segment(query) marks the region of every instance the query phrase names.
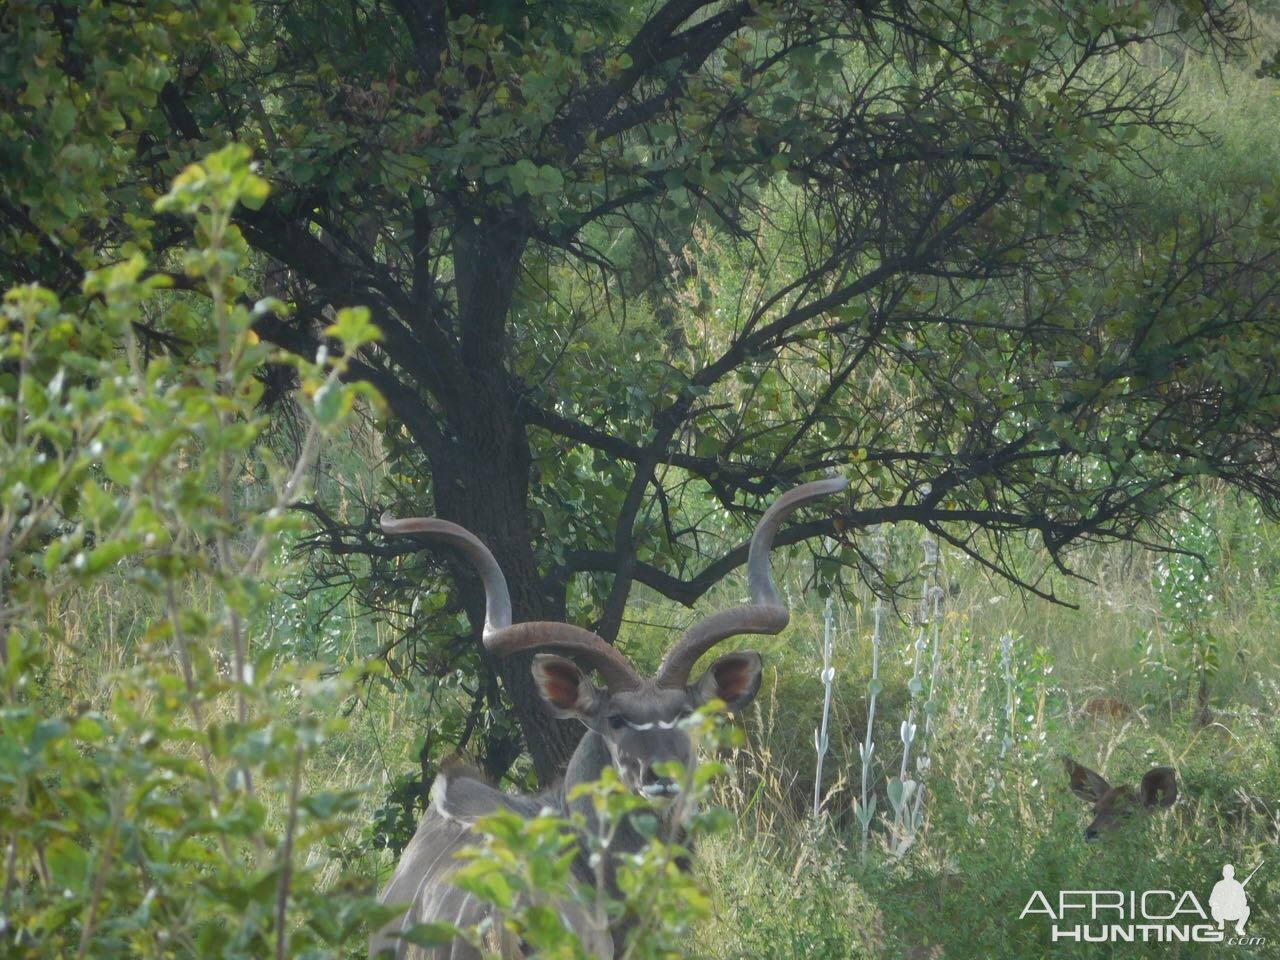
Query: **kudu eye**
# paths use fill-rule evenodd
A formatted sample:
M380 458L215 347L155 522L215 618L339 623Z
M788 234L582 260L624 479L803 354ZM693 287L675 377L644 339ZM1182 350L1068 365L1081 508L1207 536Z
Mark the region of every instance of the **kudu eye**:
M627 722L623 716L614 714L608 717L608 722L611 728L615 730L619 730L625 726Z

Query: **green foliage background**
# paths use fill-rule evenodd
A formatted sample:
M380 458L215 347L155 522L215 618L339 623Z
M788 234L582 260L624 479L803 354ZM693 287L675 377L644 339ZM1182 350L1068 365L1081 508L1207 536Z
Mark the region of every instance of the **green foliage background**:
M420 779L473 728L499 738L514 726L497 699L475 699L473 654L448 645L464 630L460 609L441 593L422 595L409 613L381 607L369 567L357 568L354 594L295 551L316 529L289 505L305 495L342 509L393 491L413 499L420 479L397 468L395 431L382 432L375 393L342 377L377 336L367 313L340 311L324 329L325 353L303 357L265 345L254 330L288 308L259 296L264 274L231 214L263 206L269 191L244 149L195 142L167 151L156 111L192 49L232 59L227 97L252 88L257 20L249 3L87 4L70 61L39 4L8 3L0 38L22 54L0 59L0 156L7 198L31 216L5 218L7 276L89 275L79 290L17 286L5 296L0 361L0 631L0 818L4 881L0 936L6 955L37 957L360 957L370 928L387 915L372 899L421 812ZM1244 870L1273 854L1280 832L1280 667L1277 662L1280 537L1255 504L1206 479L1142 536L1194 552L1154 558L1137 548L1088 546L1068 556L1088 584L1050 573L1036 584L1080 603L1075 611L1028 600L956 550L944 551L943 677L925 784L928 828L900 861L877 842L862 856L852 804L868 683L871 596L859 580L858 553L782 560L797 616L786 634L764 643L770 674L714 796L733 817L700 841L688 915L646 892L653 954L718 957L1030 957L1069 953L1019 914L1033 888L1207 889L1227 860ZM1158 146L1162 176L1112 169L1104 185L1176 232L1207 210L1243 225L1251 242L1274 240L1277 100L1273 81L1252 78L1254 66L1187 56L1179 109L1205 122L1206 146ZM517 374L562 350L571 358L544 387L599 408L625 438L684 374L665 361L618 362L673 332L660 307L639 314L621 335L562 261L533 262L516 304L528 335L514 350ZM628 476L618 462L549 442L533 446L538 525L551 558L596 542ZM709 229L688 204L664 212L691 229L683 254L698 265L675 294L691 355L724 343L723 311L750 275L749 244ZM600 186L516 155L497 91L449 135L473 151L478 179L571 224L573 196ZM1178 768L1178 806L1092 846L1079 837L1088 814L1066 793L1057 755L1065 752L1125 783L1156 763ZM357 133L307 124L333 67L316 64L316 87L274 91L264 110L295 117L266 159L301 184L347 190ZM746 368L723 391L725 432L690 436L693 456L717 456L723 436L768 434L810 367ZM822 825L807 822L819 705L817 586L841 597L833 742ZM910 628L894 619L883 668L876 789L882 799L908 697ZM642 588L628 607L620 642L637 663L651 667L692 613ZM1103 293L1116 316L1142 311L1150 278L1180 262L1157 243L1139 250L1145 270L1103 271L1076 291L1083 312ZM673 129L666 147L672 188L718 196L736 172L707 168ZM472 51L497 27L552 29L558 5L499 5L461 29ZM1234 955L1264 957L1280 942L1277 874L1264 867L1253 882L1250 934L1270 941ZM883 368L866 383L872 402L930 423L908 366ZM1241 380L1273 360L1274 344L1244 339L1201 356L1210 377ZM536 83L571 87L593 36L568 32L559 58L540 51ZM955 345L954 377L1009 404L977 341ZM894 530L891 556L904 614L918 585L915 530ZM865 495L888 502L902 479L892 469L854 459ZM570 618L599 610L607 582L585 575L568 588ZM1011 569L1053 569L1040 544L1016 538L1001 548ZM1052 221L1071 191L1027 179L1027 205ZM633 543L640 560L659 562L672 545L651 517ZM564 4L565 17L607 25L632 16L609 5ZM781 252L807 224L781 216L755 242ZM496 849L537 863L540 835L506 831ZM424 173L399 154L382 189L409 194ZM388 154L429 133L403 115L386 124ZM1091 697L1114 697L1133 711L1113 721L1083 711ZM1150 946L1123 955L1208 956L1195 947ZM283 367L288 396L269 411L261 402ZM397 645L411 626L431 636L425 654ZM529 65L507 49L492 68L516 76ZM737 596L730 581L700 601L707 611ZM370 89L357 107L376 110L387 90ZM665 877L663 863L637 867L641 881ZM554 100L534 87L518 92L533 106ZM1265 38L1276 36L1268 8L1256 7ZM1003 636L1013 652L1008 674L998 656ZM624 152L605 164L640 164Z

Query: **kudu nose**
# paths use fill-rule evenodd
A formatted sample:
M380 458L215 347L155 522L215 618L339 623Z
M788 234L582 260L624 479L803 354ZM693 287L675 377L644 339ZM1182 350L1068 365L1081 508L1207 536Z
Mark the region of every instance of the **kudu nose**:
M645 794L651 796L662 796L673 795L680 790L675 780L658 772L653 763L645 766L642 778L642 789Z
M1091 826L1085 830L1084 835L1086 841L1095 841L1100 835L1098 830Z

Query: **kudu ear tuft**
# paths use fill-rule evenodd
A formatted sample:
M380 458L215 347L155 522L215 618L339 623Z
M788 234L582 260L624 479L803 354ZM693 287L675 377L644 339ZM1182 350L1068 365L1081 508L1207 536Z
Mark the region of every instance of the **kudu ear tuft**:
M1144 775L1140 783L1139 791L1143 805L1148 808L1156 806L1169 807L1175 802L1177 795L1176 773L1173 768L1161 766L1153 768Z
M554 715L561 718L580 717L592 710L597 698L596 689L583 671L570 660L550 654L537 654L533 659L532 674L542 698Z
M1095 803L1103 797L1111 788L1108 782L1101 775L1078 763L1069 757L1063 756L1064 766L1070 779L1070 788L1073 793L1082 800L1089 803Z
M731 711L737 711L748 705L756 695L761 681L762 661L760 655L752 650L728 654L716 660L694 686L695 697L702 704L716 698L722 700Z

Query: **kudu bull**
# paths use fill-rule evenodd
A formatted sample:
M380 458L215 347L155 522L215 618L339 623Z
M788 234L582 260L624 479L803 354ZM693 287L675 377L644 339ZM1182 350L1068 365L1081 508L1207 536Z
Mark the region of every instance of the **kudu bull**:
M458 850L477 841L470 827L479 818L502 807L530 818L546 807L562 815L579 814L589 831L597 825L589 799L567 800L576 785L596 781L610 765L628 789L654 800L659 840L680 843L688 814L677 779L668 776L672 762L689 770L695 761L690 737L679 721L713 698L722 700L730 710L740 710L755 697L761 678L761 657L753 651L737 652L720 657L691 685L688 680L697 661L716 644L738 634L776 634L786 626L790 615L771 578L769 554L781 522L799 507L844 488L846 480L836 478L799 485L775 501L760 519L750 541L747 565L750 603L710 615L690 627L668 652L653 678L643 678L623 655L594 632L563 622L512 623L510 601L504 577L493 555L474 535L452 523L434 518L382 519L383 530L390 534L426 534L455 546L477 570L486 591L485 648L497 657L533 650L553 650L569 655L597 672L605 686L599 689L575 662L549 653L537 653L531 666L538 693L555 716L578 718L587 728L557 789L537 796L512 796L495 789L465 769L444 770L433 785L431 806L380 898L384 904L408 904L405 915L373 936L369 956L393 955L399 960L469 960L481 954L461 940L445 947L422 949L396 937L396 933L421 922L444 921L468 928L493 916L491 945L504 957L521 957L521 945L503 929L491 906L449 883ZM589 952L604 959L621 952L626 929L607 930L571 903L560 910L565 926L578 933ZM601 873L612 894L617 856L639 851L650 841L630 823L624 823L613 839ZM595 886L598 876L589 864L584 842L573 872L583 885Z

